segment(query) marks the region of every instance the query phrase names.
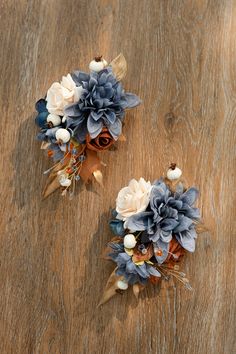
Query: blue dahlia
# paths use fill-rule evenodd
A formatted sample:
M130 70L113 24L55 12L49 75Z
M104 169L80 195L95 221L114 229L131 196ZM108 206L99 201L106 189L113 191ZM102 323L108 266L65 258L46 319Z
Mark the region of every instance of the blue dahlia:
M83 88L82 94L79 101L66 107L65 110L65 114L67 117L67 126L73 130L75 138L82 144L85 140L88 133L92 139L96 138L101 132L104 127L108 129L112 137L117 140L122 131L122 122L124 118L125 109L137 106L140 102L139 97L131 93L126 93L123 88L121 83L116 79L112 71L112 68L108 66L103 70L99 72L92 72L89 74L79 71L75 71L72 75L73 80L75 81L76 85Z
M140 262L137 264L132 260L133 256L126 253L123 242L121 243L115 243L111 242L109 245L113 251L109 255L112 260L117 263L117 267L116 274L121 276L121 275L125 277L126 281L130 284L134 284L138 282L144 285L150 277L153 276L157 277L161 277L161 274L157 270L152 264L152 262L149 262L149 255L146 261Z
M169 248L169 244L173 237L175 237L182 247L190 252L194 252L195 248L195 240L197 236L195 228L195 223L200 217L199 209L194 207L193 206L198 196L198 190L193 187L185 191L181 190L173 194L163 180L159 180L154 183L151 192L150 199L150 203L146 211L131 216L126 222L126 228L133 230L146 230L149 237L149 240L153 242L155 247L161 249L163 253L162 257L157 257L158 262L161 263L167 258Z

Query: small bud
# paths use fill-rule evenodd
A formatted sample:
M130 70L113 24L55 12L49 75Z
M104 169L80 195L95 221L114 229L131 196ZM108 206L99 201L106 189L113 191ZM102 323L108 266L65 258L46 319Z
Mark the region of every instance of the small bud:
M180 170L177 166L176 168L176 164L171 164L171 165L167 172L167 178L170 180L176 180L180 178L182 174L181 168Z
M127 290L128 288L128 283L127 282L123 280L119 280L118 282L117 280L117 287L121 290Z
M96 57L95 59L90 62L89 67L90 70L95 72L99 72L105 68L108 64L106 60L101 57Z
M59 128L56 132L56 137L57 141L62 141L63 143L67 143L70 139L70 134L68 130L61 128Z
M47 117L47 123L51 123L53 127L54 126L55 128L55 126L59 126L61 124L61 120L60 116L59 116L55 114L49 114Z
M130 249L134 248L137 242L135 236L132 234L127 234L124 238L124 247Z

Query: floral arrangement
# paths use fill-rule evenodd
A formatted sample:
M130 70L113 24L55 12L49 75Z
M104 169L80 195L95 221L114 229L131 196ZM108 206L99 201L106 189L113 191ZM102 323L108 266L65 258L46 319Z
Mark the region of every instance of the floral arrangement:
M125 57L121 54L109 64L101 57L96 57L89 65L90 73L77 71L62 77L61 82L54 82L49 89L45 98L39 100L36 104L37 116L35 120L40 129L37 137L42 143L41 148L46 150L48 156L54 160L54 165L44 173L50 175L43 194L45 198L60 187L64 196L69 189L71 196L74 192L75 182L81 179L87 183L93 177L102 185L101 161L98 153L108 149L118 140L125 140L122 129L126 109L135 107L140 104L140 99L134 94L125 92L120 81L124 78L127 70Z
M132 179L127 186L121 189L116 200L116 209L112 211L113 217L109 224L111 229L115 236L108 245L105 251L105 258L115 262L116 266L107 283L100 305L106 302L114 295L128 289L129 285L133 287L133 291L136 296L149 283L157 284L162 279L168 280L171 276L180 281L188 290L192 289L185 274L179 270L178 263L187 252L194 252L197 233L202 232L200 220L200 213L198 208L193 206L198 196L198 190L194 187L188 188L185 180L181 177L182 172L175 164L171 164L166 177L157 180L152 184L142 178L138 180Z

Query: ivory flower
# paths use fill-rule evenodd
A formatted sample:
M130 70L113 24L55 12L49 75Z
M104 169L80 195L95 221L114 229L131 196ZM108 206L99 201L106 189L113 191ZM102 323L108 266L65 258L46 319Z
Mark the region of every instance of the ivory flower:
M140 178L139 181L133 179L130 181L128 186L121 189L116 200L116 210L118 214L115 218L122 220L126 220L133 215L146 210L150 200L150 194L152 186L150 182L146 182L143 178Z
M47 92L47 96L46 98L47 104L47 108L50 113L62 116L64 115L64 109L67 105L72 104L79 101L80 98L82 93L83 89L81 86L77 87L70 74L66 75L68 76L63 76L61 82L62 83L56 82L54 82L51 86Z

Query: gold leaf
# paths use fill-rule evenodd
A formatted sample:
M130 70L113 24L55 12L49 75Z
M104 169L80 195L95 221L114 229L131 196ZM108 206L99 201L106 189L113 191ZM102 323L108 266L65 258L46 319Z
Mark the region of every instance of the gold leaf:
M99 307L108 301L115 295L117 294L118 287L117 284L118 281L123 279L123 276L119 276L115 273L117 269L116 267L115 269L111 274L107 282L102 298L98 305L98 307Z
M97 182L103 187L104 187L103 184L103 176L101 171L99 170L97 170L93 172L93 174Z
M59 188L60 188L60 184L58 179L56 175L54 178L49 178L49 180L44 189L43 193L43 197L46 198L55 191Z
M127 71L127 63L125 58L123 54L121 52L115 59L114 58L110 64L112 68L112 70L115 76L118 81L122 80L125 76Z

